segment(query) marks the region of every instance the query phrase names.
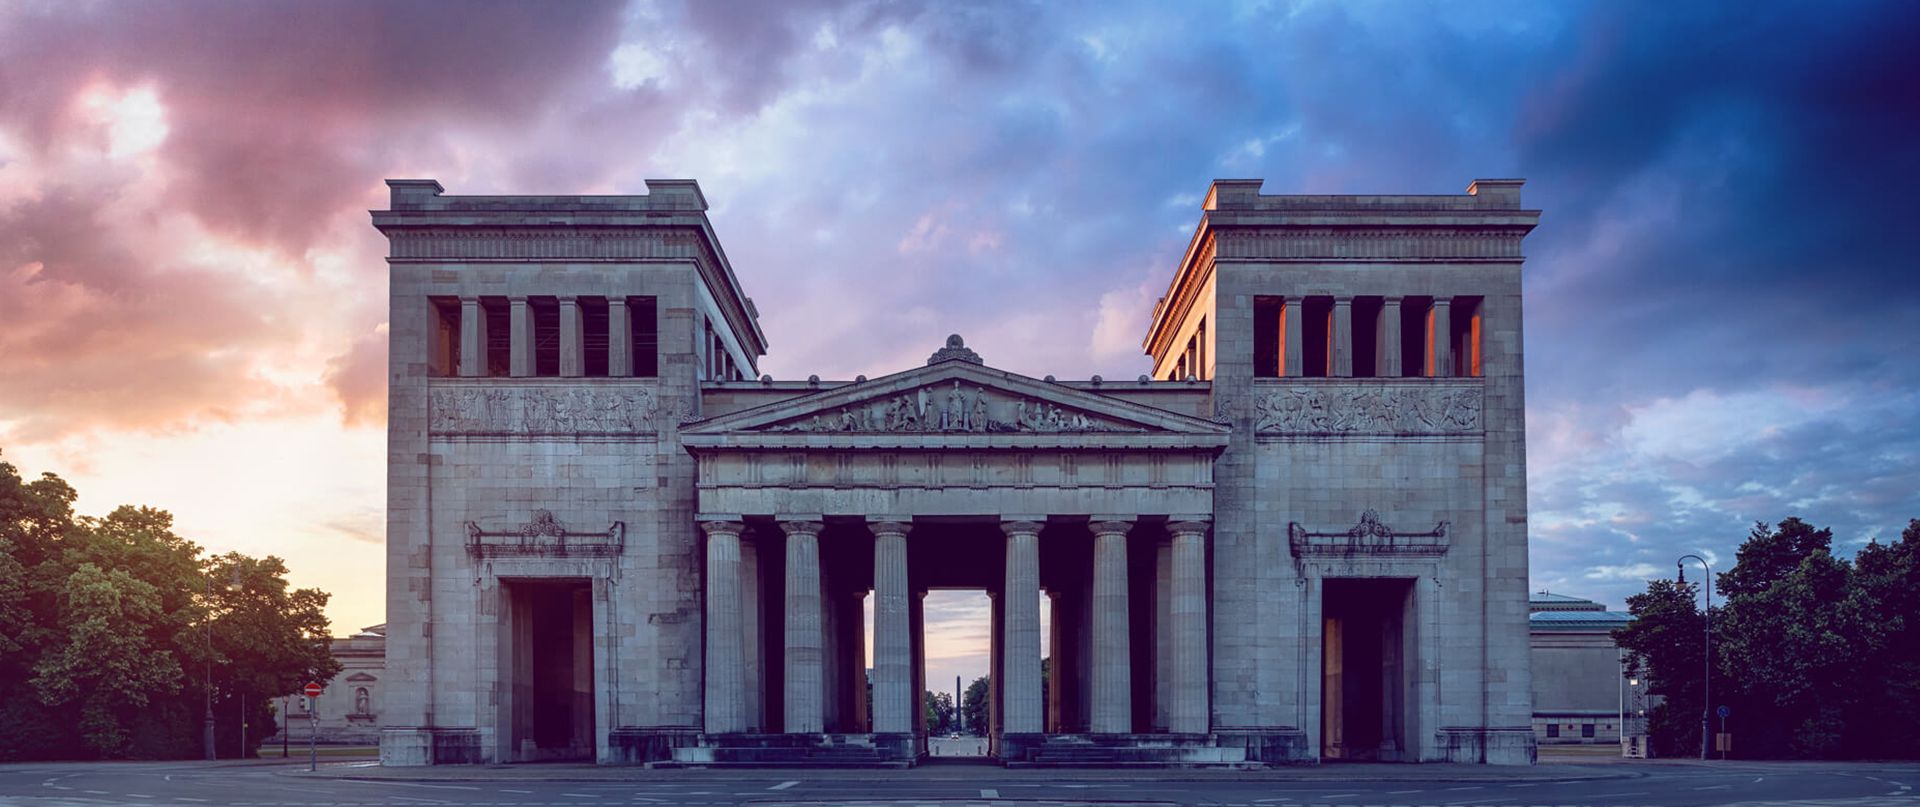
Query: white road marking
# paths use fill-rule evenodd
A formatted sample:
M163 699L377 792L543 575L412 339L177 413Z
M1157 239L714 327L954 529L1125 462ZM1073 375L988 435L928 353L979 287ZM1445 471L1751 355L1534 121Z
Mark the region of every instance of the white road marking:
M1425 792L1422 790L1414 789L1412 790L1407 790L1389 791L1388 795L1401 795Z
M994 789L981 789L980 792L982 798L991 799L998 799L999 797L998 791Z
M1730 789L1731 785L1718 785L1716 786L1707 786L1695 787L1691 789L1698 791Z
M799 784L799 780L789 780L769 788L767 789L777 791L787 789ZM695 794L698 795L705 795L703 794Z
M598 798L598 796L592 794L574 793L562 793L563 796L578 798Z
M174 800L179 801L187 802L204 803L208 801L206 799L186 797L174 797Z
M1338 793L1336 794L1329 794L1320 796L1319 798L1326 799L1335 799L1352 797L1359 794L1351 793Z
M94 790L83 790L82 792L89 794L98 795L106 795L109 793L106 791Z
M502 792L518 794L530 794L533 792L528 790L508 789L503 789Z
M1464 791L1484 789L1483 786L1464 786L1460 787L1445 788L1449 791Z

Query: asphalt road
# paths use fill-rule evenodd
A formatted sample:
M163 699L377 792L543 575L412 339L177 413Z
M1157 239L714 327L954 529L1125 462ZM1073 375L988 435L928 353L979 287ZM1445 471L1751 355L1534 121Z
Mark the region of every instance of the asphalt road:
M1347 775L1337 767L1270 773L1015 771L975 766L929 766L910 771L756 771L734 772L605 770L579 772L541 767L433 769L426 780L358 779L392 773L334 763L321 777L304 776L304 766L218 763L67 763L0 765L0 805L232 805L240 807L403 805L510 805L514 807L621 805L936 805L1009 804L1013 807L1108 803L1287 807L1391 805L1486 805L1490 807L1658 805L1668 807L1719 805L1920 805L1911 787L1920 783L1920 766L1908 764L1743 763L1552 766L1553 775L1608 778L1541 778L1542 769L1437 770L1430 776L1414 766L1396 766L1387 776ZM549 781L541 777L571 777L578 781Z

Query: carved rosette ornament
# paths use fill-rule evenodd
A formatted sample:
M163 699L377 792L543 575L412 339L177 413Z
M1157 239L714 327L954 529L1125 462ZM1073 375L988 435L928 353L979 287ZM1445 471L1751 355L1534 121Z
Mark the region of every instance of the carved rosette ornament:
M587 386L564 387L554 386L532 387L504 384L492 386L459 386L433 389L430 404L430 431L435 434L626 434L654 432L659 406L652 390L645 387L594 388Z
M1312 532L1297 522L1291 522L1288 527L1290 549L1295 556L1311 555L1398 554L1433 555L1445 553L1450 546L1450 523L1443 520L1432 530L1424 532L1397 532L1383 523L1376 510L1369 508L1363 512L1354 527L1340 532Z
M773 425L767 429L774 432L927 433L1046 433L1141 432L1146 430L1032 398L1004 394L977 387L969 389L956 380L950 386L928 387L889 397L850 404L800 420Z
M1370 385L1341 386L1321 385L1287 387L1262 394L1254 401L1253 419L1257 434L1333 435L1344 434L1471 434L1482 430L1483 392L1477 387L1410 385L1380 386Z
M531 512L529 521L507 530L493 531L484 530L474 521L465 521L466 547L469 554L481 558L532 556L553 557L602 557L619 555L624 547L625 523L615 520L605 532L571 532L547 509L537 509Z

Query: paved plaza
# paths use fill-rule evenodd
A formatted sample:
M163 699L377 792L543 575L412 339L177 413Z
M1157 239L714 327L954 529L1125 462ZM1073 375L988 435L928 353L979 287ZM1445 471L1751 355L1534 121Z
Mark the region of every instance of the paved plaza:
M1709 805L1918 805L1911 786L1920 780L1920 764L1625 762L1580 764L1546 763L1527 769L1448 764L1414 766L1373 764L1307 766L1263 771L1011 771L983 764L934 764L901 771L667 771L573 764L382 769L367 762L325 763L317 774L276 759L249 763L60 763L0 765L0 805L27 807L67 805L228 805L232 807L371 807L375 805L492 805L498 807L622 805L876 805L1003 805L1007 807L1102 804L1261 807L1362 807L1366 805L1526 807L1530 805L1705 807Z

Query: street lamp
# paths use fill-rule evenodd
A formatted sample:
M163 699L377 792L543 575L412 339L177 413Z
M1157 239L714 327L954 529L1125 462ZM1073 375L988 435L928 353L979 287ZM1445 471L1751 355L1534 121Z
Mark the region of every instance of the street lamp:
M215 719L211 704L211 674L213 651L211 636L212 617L211 574L203 574L203 596L207 609L204 628L205 632L206 653L204 685L205 708L203 726L203 741L205 760L216 760L215 741Z
M1710 692L1711 668L1711 600L1712 574L1710 566L1705 559L1693 554L1688 554L1675 561L1678 569L1678 582L1684 583L1685 561L1691 559L1698 561L1705 571L1704 591L1705 595L1705 607L1703 611L1705 626L1703 673L1703 687L1701 760L1709 760L1709 743L1711 703Z

